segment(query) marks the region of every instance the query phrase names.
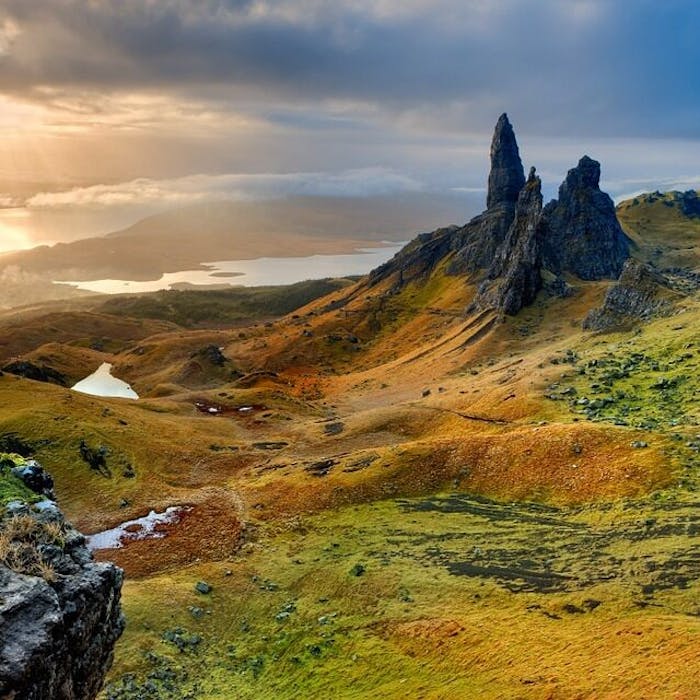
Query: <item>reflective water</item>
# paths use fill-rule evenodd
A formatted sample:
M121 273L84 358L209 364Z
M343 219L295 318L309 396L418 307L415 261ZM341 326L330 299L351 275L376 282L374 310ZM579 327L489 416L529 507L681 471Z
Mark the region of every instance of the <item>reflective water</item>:
M127 521L114 528L88 536L86 544L91 551L99 549L113 549L123 547L124 543L132 540L155 539L166 537L166 533L155 528L179 522L181 515L191 509L184 506L173 506L160 513L151 510L148 515L133 520Z
M159 280L147 281L137 281L106 279L100 280L63 282L85 290L109 294L122 293L146 293L170 288L174 285L190 284L199 285L225 284L251 286L285 285L311 279L365 274L390 259L404 244L400 243L391 243L378 248L363 248L352 254L318 255L302 257L262 258L248 260L232 260L207 263L204 269L163 274Z
M103 363L95 372L75 384L72 389L79 392L92 395L106 397L115 397L135 399L139 398L137 393L125 382L117 378L112 376L110 371L112 366L110 363Z

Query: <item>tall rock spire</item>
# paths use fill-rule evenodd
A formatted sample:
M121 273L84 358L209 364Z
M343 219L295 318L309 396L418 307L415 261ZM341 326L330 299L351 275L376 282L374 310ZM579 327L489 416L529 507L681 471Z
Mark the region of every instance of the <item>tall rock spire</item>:
M487 210L505 203L516 204L520 191L525 183L525 176L514 132L505 112L499 118L495 128L490 150L491 168L488 181Z
M618 277L629 254L629 241L619 224L611 198L599 189L600 163L584 155L576 167L570 170L559 189L559 198L546 206L543 213L545 248L543 252L543 265L557 276L567 272L572 273L584 280L593 280Z
M533 167L526 182L519 195L513 220L505 239L496 252L485 280L480 287L470 311L492 308L509 315L514 315L524 306L531 304L542 286L541 267L541 246L539 226L541 217L542 205L541 182Z

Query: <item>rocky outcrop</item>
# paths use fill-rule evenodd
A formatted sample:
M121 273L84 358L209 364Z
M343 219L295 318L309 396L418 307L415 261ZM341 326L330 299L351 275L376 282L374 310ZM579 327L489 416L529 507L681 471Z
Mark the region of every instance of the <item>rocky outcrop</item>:
M618 282L608 289L602 306L591 311L583 322L583 328L590 330L602 331L625 327L635 322L642 321L667 312L670 308L673 294L665 277L649 265L630 258L625 264Z
M468 311L493 309L499 313L515 314L524 306L532 303L543 286L551 295L566 296L573 292L565 277L574 276L584 280L617 279L629 254L629 242L617 220L612 199L599 189L600 164L585 155L567 175L559 190L559 197L542 209L541 184L533 169L526 182L516 139L507 115L503 113L496 124L491 146L491 168L488 180L487 209L462 227L455 226L420 235L389 261L369 274L369 284L374 285L390 277L394 280L392 291L397 292L408 282L425 279L440 266L445 274L465 277L470 283L481 281L478 293Z
M556 275L571 273L584 280L594 280L618 277L629 254L629 242L616 217L614 205L610 197L599 189L600 163L584 155L575 168L571 169L559 189L559 197L548 204L543 211L543 266Z
M504 241L497 251L492 264L472 306L473 311L489 308L497 309L508 315L516 314L522 307L532 303L542 286L541 263L541 234L540 225L542 206L541 181L532 167L527 181L520 192L516 206L515 217Z
M56 384L60 386L67 386L67 377L51 367L44 365L40 365L24 360L16 360L2 367L3 371L37 381Z
M700 198L696 190L690 190L683 192L675 192L672 194L677 195L677 200L683 215L689 218L700 218Z
M94 562L85 545L85 538L67 523L54 502L37 494L35 498L13 499L1 510L0 533L3 537L0 552L0 698L16 700L84 700L94 698L99 691L112 660L113 647L125 626L119 603L122 581L122 571L111 564ZM5 467L0 477L6 487L13 478L18 484L51 492L51 479L41 475L39 465L32 463L12 473Z
M513 129L508 119L507 114L503 113L498 119L493 135L490 152L491 167L488 180L487 211L504 204L513 205L517 202L519 194L525 183L525 177L517 143Z

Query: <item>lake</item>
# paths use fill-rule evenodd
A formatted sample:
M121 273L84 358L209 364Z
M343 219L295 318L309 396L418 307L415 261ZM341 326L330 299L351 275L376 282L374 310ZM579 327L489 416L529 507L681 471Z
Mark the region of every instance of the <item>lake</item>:
M112 365L109 363L103 363L97 370L87 377L75 384L72 389L78 392L96 396L107 397L114 397L135 399L139 398L136 392L125 382L111 375L111 369Z
M160 279L151 281L136 281L107 279L88 281L70 281L61 283L73 285L83 290L109 294L128 293L146 293L170 288L174 285L218 285L222 284L252 286L287 285L306 280L365 274L390 259L405 243L387 243L381 247L370 247L358 249L355 253L330 255L315 255L303 257L272 257L243 260L218 261L204 264L205 269L192 270L163 274Z

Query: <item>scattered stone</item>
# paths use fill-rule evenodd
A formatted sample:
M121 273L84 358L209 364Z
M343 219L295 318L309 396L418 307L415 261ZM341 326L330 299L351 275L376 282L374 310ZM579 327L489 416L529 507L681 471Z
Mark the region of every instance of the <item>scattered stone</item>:
M197 619L201 619L206 614L203 608L196 606L188 606L188 610L193 618Z
M313 476L319 477L326 476L334 466L338 464L338 461L333 459L328 459L313 463L304 467L305 471L309 472Z
M195 585L195 591L201 594L205 595L210 593L213 589L211 585L204 581L198 581Z
M350 575L357 577L363 576L367 568L361 563L357 563L350 569Z

